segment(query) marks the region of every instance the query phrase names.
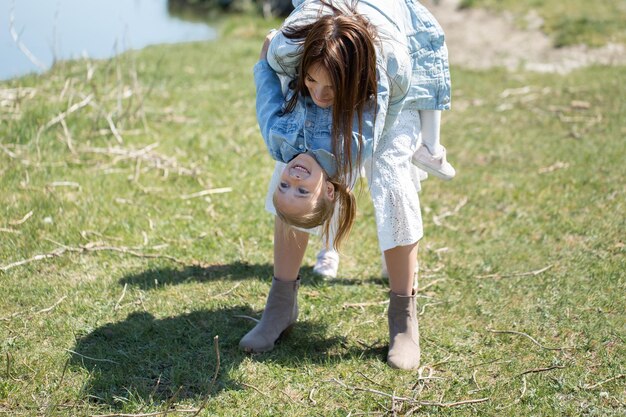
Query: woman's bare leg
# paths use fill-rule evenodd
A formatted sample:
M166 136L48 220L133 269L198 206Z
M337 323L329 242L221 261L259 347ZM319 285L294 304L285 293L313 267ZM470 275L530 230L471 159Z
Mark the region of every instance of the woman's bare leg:
M387 362L391 367L408 370L416 369L420 366L421 352L419 342L419 329L416 306L416 295L413 288L414 278L417 265L417 255L418 244L400 246L384 252L390 279L390 301L388 311L388 320L390 340Z
M297 298L300 281L298 277L299 271L308 241L308 234L288 227L280 219L275 218L274 262L274 276L264 311L260 320L255 327L242 338L239 344L240 348L248 352L258 353L272 350L277 339L297 321L298 313L298 305Z
M294 281L297 279L304 255L308 244L309 234L290 227L277 217L275 219L274 244L274 277L281 281Z
M398 295L410 296L413 292L414 277L417 265L418 242L410 245L395 247L384 252L388 272L389 276L390 288L392 292Z

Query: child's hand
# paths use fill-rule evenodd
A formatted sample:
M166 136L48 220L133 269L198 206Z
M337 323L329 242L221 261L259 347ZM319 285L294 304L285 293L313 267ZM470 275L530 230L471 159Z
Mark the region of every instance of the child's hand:
M267 54L269 47L271 41L277 32L277 30L273 29L266 35L266 36L261 50L259 59L262 60L266 60L267 58Z

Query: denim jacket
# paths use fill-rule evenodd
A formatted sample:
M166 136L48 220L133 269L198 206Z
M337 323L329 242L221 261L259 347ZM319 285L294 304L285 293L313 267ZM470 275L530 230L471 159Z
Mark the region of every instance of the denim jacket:
M377 58L377 71L378 81L375 142L391 125L402 109L429 110L445 110L450 108L451 92L449 66L443 30L429 11L416 0L360 0L356 10L367 17L377 30L379 39ZM268 51L268 62L275 71L291 78L295 78L299 61L300 44L295 40L287 39L280 30L273 38ZM300 26L314 22L322 14L331 13L330 9L323 7L318 0L292 0L295 9L285 21L283 26ZM333 3L341 5L341 0Z
M285 99L278 76L265 59L261 60L254 67L254 76L256 88L256 110L258 123L268 150L274 160L286 163L299 154L307 152L311 153L329 176L334 177L337 173L337 161L332 152L331 132L332 128L332 108L323 109L317 106L310 97L300 97L293 111L288 113L284 113ZM364 156L370 154L373 135L373 124L370 118L364 117L362 130L363 146L360 154ZM355 126L352 141L352 147L355 151L352 157L355 164L358 145L358 127Z

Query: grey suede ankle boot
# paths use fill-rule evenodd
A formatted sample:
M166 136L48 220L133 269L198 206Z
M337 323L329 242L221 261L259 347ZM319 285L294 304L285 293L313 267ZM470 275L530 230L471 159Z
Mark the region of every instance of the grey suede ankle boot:
M257 353L271 351L274 347L275 341L297 321L298 312L297 295L300 283L299 276L296 281L280 281L274 278L261 319L254 328L243 337L239 344L240 348L245 351L251 353Z
M390 292L390 301L389 305L388 316L390 343L387 359L387 364L393 368L408 370L418 368L420 364L420 356L419 331L417 317L415 292L410 296L403 296Z

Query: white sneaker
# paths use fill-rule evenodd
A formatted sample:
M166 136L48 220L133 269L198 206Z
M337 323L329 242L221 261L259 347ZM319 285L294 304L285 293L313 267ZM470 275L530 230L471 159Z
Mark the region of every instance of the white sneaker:
M412 156L412 163L427 172L444 180L450 180L455 176L456 172L454 168L447 160L445 147L441 146L442 152L438 155L431 154L428 148L423 143Z
M336 251L332 250L323 249L319 251L315 265L313 269L313 272L324 277L329 278L336 278L338 272L339 260L339 255Z

